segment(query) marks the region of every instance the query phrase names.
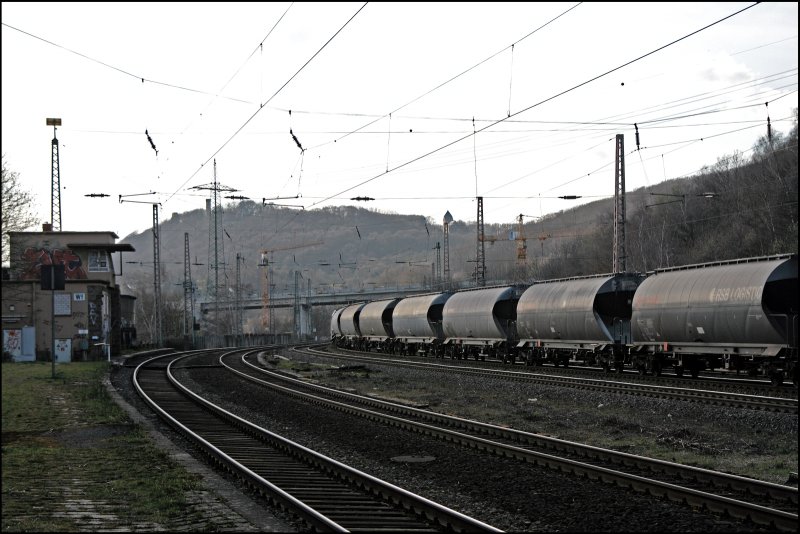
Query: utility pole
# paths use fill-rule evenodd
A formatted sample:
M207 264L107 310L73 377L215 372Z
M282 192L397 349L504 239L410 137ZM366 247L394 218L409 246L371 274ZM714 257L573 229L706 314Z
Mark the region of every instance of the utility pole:
M119 203L128 202L151 204L153 208L153 224L154 270L154 310L153 341L159 347L163 347L162 305L161 290L160 249L160 241L158 219L158 209L159 203L155 202L151 202L130 200L123 200L123 196L137 196L155 194L154 192L129 195L119 195Z
M244 343L241 339L243 333L243 313L241 303L241 288L240 261L243 260L239 252L236 256L236 275L235 298L235 325L237 340L240 346Z
M209 217L208 252L208 266L207 289L208 300L215 302L215 313L218 314L219 308L219 280L220 256L222 256L222 261L224 265L224 242L221 235L222 231L222 204L220 198L220 191L234 192L239 190L217 183L216 160L214 160L213 179L212 183L189 188L199 190L210 190L213 203L207 201L207 210Z
M293 308L294 314L294 330L295 340L300 341L301 327L300 296L299 291L299 280L302 275L299 270L294 270L294 304Z
M626 221L625 214L625 181L624 158L624 134L616 134L615 161L615 184L614 207L613 263L612 268L614 273L626 272L626 248L625 225Z
M453 218L449 211L446 211L443 221L443 240L444 244L443 267L444 289L448 291L451 289L451 275L449 261L449 225L453 220Z
M270 334L274 335L273 322L270 303L271 293L272 268L269 259L269 250L263 250L261 256L261 262L258 267L264 267L264 276L262 279L262 307L261 324L263 329Z
M157 336L157 345L160 349L163 345L162 304L161 285L160 252L160 241L158 219L158 203L153 203L153 231L154 253L154 284L155 306L155 325Z
M483 201L483 197L478 196L477 199L477 235L476 258L476 267L475 276L476 286L481 287L485 286L485 268L486 270L485 257L484 230Z
M437 288L442 289L443 280L442 279L442 274L441 251L441 243L437 242L435 247L436 251L436 263L435 282Z
M270 253L277 251L285 251L298 249L321 244L325 241L316 241L316 242L301 244L292 246L280 247L269 249L262 249L261 254L261 261L257 266L265 268L264 277L262 280L262 311L261 322L263 329L269 327L268 333L274 334L273 323L273 316L270 303L272 283L272 269L270 259Z
M54 136L52 140L51 159L51 222L53 231L62 231L61 207L59 151L58 142L56 134L56 127L62 124L61 118L46 118L46 125L53 126L54 132Z
M518 216L518 223L517 234L515 238L517 242L517 266L524 269L527 259L527 248L526 239L524 235L523 213Z
M193 290L190 265L191 266L189 243L189 235L188 232L184 234L184 280L183 284L184 292L184 344L187 345L191 338L191 348L194 348L194 307Z

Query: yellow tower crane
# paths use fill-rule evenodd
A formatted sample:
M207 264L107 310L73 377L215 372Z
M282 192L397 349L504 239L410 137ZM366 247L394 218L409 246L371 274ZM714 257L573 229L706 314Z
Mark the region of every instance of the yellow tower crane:
M516 230L510 233L508 240L512 241L516 241L516 264L523 268L527 260L527 237L525 236L524 229L523 217L536 218L536 216L519 214L516 220ZM491 236L487 235L480 235L479 240L493 244L498 241L505 241L506 237L502 235ZM537 238L542 242L552 236L543 232Z
M277 251L282 251L293 250L323 244L324 240L315 242L291 246L271 248L272 249L262 249L261 254L261 260L258 266L264 268L264 276L262 279L262 314L261 318L262 328L272 334L273 332L269 303L270 299L270 279L271 275L270 270L270 254Z

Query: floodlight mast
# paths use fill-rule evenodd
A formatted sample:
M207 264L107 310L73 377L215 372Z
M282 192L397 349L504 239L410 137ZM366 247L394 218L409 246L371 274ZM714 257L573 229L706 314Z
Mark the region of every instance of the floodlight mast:
M53 231L62 231L60 180L59 147L56 132L56 127L61 125L63 121L59 118L46 118L46 125L53 126L54 134L52 141L51 156L51 222Z

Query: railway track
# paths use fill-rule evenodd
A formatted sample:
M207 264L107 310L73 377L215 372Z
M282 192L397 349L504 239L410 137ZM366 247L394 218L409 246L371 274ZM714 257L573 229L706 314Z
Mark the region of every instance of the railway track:
M269 431L258 427L216 406L180 384L172 370L179 365L216 365L208 362L208 358L217 356L222 351L199 351L191 354L170 354L149 359L135 369L133 378L136 389L144 400L167 422L194 442L220 466L240 476L275 505L294 513L315 530L339 532L374 532L382 530L432 532L444 530L458 532L499 532L498 529L335 461Z
M628 381L680 387L690 386L721 391L741 393L759 396L768 396L797 398L797 387L788 383L777 387L769 381L753 378L747 378L728 373L716 373L712 372L704 373L696 378L685 377L669 372L664 372L658 376L627 369L622 372L606 370L600 367L593 367L580 365L556 366L549 364L531 367L520 362L513 365L529 370L535 369L536 372L555 373L571 376L586 376L610 378L615 377L619 379ZM501 360L485 360L486 364L506 367L509 365Z
M794 414L798 414L798 400L796 396L792 398L750 394L729 390L687 388L684 381L680 386L677 382L660 384L638 381L625 381L621 379L602 379L577 376L568 372L558 374L550 369L546 372L506 369L499 369L495 366L488 367L479 363L456 360L452 363L441 363L443 360L433 361L425 358L403 359L388 355L379 355L350 351L333 353L316 349L314 355L340 358L366 363L376 363L398 367L436 369L449 372L519 381L531 381L554 386L593 390L704 403L708 404Z
M580 444L434 413L429 411L315 385L265 369L243 357L226 357L221 363L243 378L314 404L468 447L593 479L615 484L700 508L742 519L748 518L758 524L770 526L783 531L797 531L798 492L795 488L732 475Z

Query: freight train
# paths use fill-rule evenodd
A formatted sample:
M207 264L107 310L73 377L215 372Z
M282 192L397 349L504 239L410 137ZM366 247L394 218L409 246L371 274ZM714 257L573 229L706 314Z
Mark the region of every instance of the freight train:
M525 285L495 286L357 303L335 310L331 317L331 341L340 347L402 355L418 354L453 358L497 359L511 363L569 365L578 362L620 372L626 367L656 375L671 367L679 377L687 372L694 378L704 369L723 369L768 377L777 386L788 376L797 385L798 327L797 254L786 254L660 269L646 273L620 273L540 281Z

